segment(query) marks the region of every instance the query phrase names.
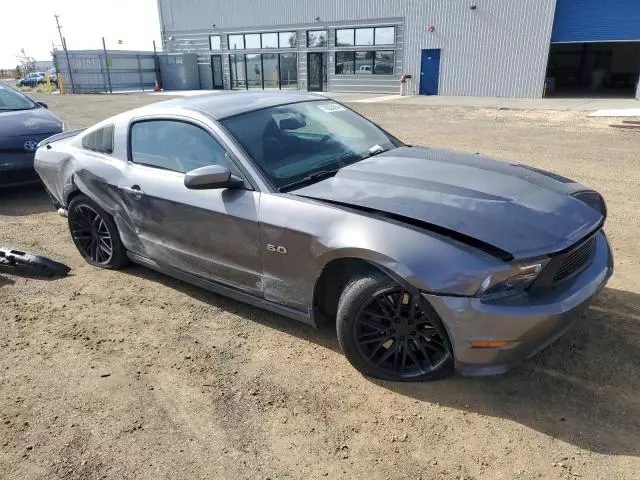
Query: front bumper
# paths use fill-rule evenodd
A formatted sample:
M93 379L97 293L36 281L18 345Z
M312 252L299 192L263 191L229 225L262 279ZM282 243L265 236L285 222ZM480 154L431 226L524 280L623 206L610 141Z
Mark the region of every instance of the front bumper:
M603 232L598 232L597 237L596 253L591 265L567 285L552 290L542 295L525 294L487 303L479 298L453 297L424 294L441 318L450 336L458 372L468 375L488 375L504 373L512 366L533 355L547 346L564 334L586 309L593 298L606 284L613 272L613 259L607 239ZM473 348L471 342L505 341L507 345L497 348Z
M0 153L0 188L9 187L13 187L31 184L39 183L39 178L34 169L34 153L28 153Z

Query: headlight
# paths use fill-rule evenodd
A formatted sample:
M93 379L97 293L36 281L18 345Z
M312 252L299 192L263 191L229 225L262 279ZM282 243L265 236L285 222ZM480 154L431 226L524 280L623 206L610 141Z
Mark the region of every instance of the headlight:
M505 296L521 292L528 288L537 278L547 261L541 261L541 262L518 266L507 272L488 276L481 285L476 296L484 297Z
M598 193L594 191L581 191L570 195L578 200L579 200L593 208L601 213L605 218L607 215L607 211L606 204L602 196Z

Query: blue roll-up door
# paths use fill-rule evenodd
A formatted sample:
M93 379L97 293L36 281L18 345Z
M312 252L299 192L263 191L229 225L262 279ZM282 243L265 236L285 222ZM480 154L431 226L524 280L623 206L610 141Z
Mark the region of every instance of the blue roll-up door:
M640 0L557 0L556 12L552 37L552 42L596 42L619 41L640 41Z

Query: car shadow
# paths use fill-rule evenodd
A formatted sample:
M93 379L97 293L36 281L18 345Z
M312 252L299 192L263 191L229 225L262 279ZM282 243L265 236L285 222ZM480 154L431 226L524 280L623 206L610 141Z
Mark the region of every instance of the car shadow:
M424 403L433 403L469 412L510 420L558 439L597 453L640 456L640 337L640 295L612 289L605 289L586 313L567 334L546 350L502 376L478 378L456 376L445 380L427 383L400 383L369 379L373 384ZM139 266L132 266L125 271L137 277L160 283L219 308L340 353L334 326L328 325L317 329L213 293Z
M123 271L129 274L147 280L156 282L190 296L196 300L206 303L233 314L248 318L257 323L317 344L338 353L342 353L336 336L334 325L324 325L318 328L285 317L206 290L138 265L132 265Z
M54 210L53 203L41 185L31 185L24 187L16 187L0 189L0 216L20 216L36 214L53 211Z
M423 402L435 403L464 411L510 420L561 440L594 452L605 454L640 456L640 295L606 288L575 326L553 345L519 367L502 376L485 378L469 378L455 377L443 381L426 384L396 383L371 380L376 384L395 392Z

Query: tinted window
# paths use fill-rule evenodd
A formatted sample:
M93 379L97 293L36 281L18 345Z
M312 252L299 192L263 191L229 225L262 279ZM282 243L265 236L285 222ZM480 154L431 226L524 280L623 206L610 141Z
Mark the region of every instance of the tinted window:
M134 163L183 173L202 167L210 165L219 165L227 167L236 173L236 169L225 154L224 148L206 131L194 125L183 122L168 120L139 121L131 127L131 159Z
M336 46L354 46L354 29L340 29L336 31Z
M249 34L245 35L245 48L248 49L260 49L261 47L261 38L260 34Z
M221 37L218 35L212 35L214 36L210 36L210 50L214 51L222 49L221 48Z
M279 32L279 44L280 48L296 48L297 38L296 32Z
M355 44L361 46L368 46L374 44L374 28L362 28L360 29L356 29L355 38Z
M223 124L238 141L274 186L278 188L305 177L316 171L339 168L367 157L371 148L377 146L387 149L395 148L399 143L379 128L361 116L337 103L328 101L314 101L263 109L222 120Z
M113 153L114 129L114 125L109 125L85 135L82 139L82 145L85 149L97 152L110 154Z
M395 27L377 27L375 30L375 45L391 45L395 44Z
M278 34L276 33L266 33L262 34L262 48L278 48Z
M229 35L228 38L229 49L244 49L244 35Z
M245 58L245 54L233 54L229 56L230 71L231 79L232 89L242 89L246 88L246 81Z
M323 47L327 46L328 42L328 31L324 30L320 31L307 31L307 39L308 47Z

